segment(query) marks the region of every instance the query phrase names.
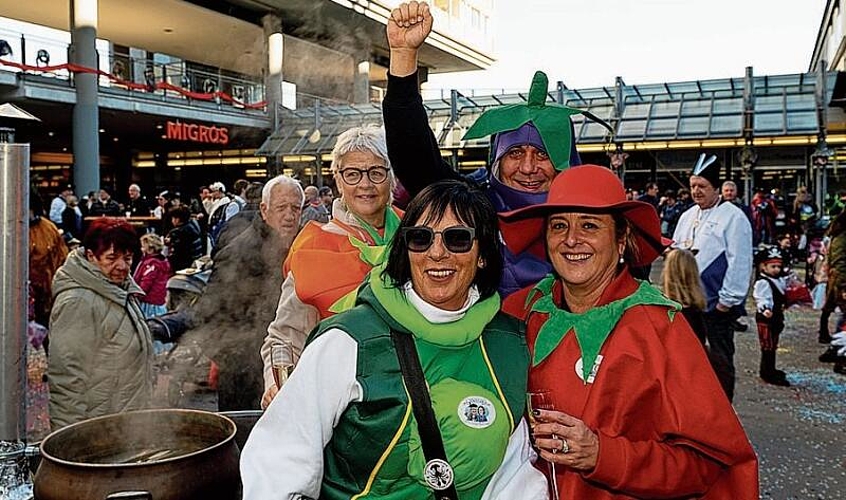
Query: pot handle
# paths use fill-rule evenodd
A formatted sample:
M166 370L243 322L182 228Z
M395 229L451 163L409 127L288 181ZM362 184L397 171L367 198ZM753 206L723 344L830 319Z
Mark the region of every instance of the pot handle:
M105 497L105 500L153 500L152 494L148 491L122 491L116 492L110 494Z

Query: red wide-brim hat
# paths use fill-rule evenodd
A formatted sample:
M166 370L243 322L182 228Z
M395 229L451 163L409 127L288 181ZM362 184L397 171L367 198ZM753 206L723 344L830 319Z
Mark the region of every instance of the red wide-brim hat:
M624 186L614 173L607 168L595 165L582 165L572 167L557 175L551 185L547 202L500 214L500 229L507 246L515 255L527 251L543 259L547 259L545 236L546 217L551 214L570 211L577 212L618 214L627 219L632 227L639 253L639 260L632 264L639 267L649 265L673 242L661 236L659 217L654 207L646 202L626 200Z

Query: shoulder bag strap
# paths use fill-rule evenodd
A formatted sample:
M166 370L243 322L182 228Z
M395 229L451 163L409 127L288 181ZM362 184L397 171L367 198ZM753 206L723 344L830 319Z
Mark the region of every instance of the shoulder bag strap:
M392 331L391 336L398 355L399 363L412 406L413 413L418 425L422 448L427 463L423 473L427 483L434 491L435 500L459 500L454 484L454 474L452 467L448 464L442 438L436 420L426 382L414 341L411 335Z

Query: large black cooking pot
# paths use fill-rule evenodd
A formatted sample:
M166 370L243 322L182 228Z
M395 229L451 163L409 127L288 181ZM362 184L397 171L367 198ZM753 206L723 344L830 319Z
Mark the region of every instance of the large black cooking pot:
M236 427L232 420L218 414L196 410L165 409L130 412L95 418L67 426L50 434L41 443L42 460L35 477L34 490L36 500L195 500L236 500L240 499L239 452L234 440Z

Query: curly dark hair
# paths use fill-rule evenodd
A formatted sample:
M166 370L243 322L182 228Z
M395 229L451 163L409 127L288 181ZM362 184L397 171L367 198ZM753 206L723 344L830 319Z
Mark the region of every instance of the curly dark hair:
M475 229L480 258L484 260L485 266L477 270L473 282L478 288L481 298L492 296L498 288L503 268L503 261L498 233L498 220L496 212L490 201L479 189L465 181L455 180L445 180L433 184L425 188L409 203L399 228L392 240L387 266L384 272L396 287L404 285L411 279L411 269L407 246L402 234L402 229L420 224L433 224L439 222L450 209L463 224Z

